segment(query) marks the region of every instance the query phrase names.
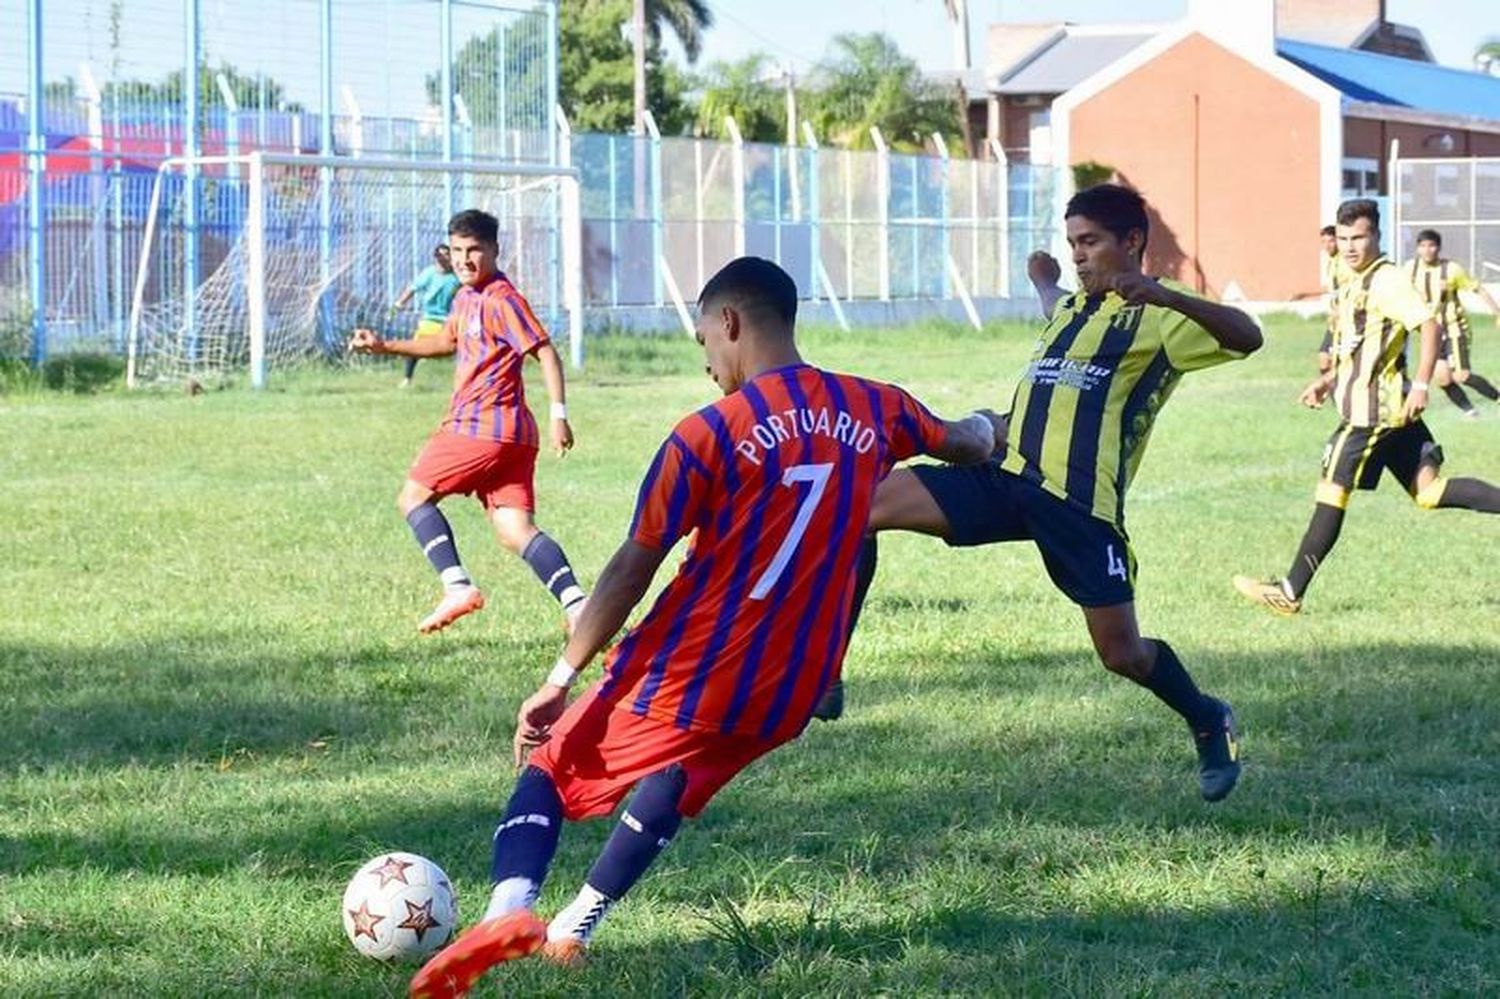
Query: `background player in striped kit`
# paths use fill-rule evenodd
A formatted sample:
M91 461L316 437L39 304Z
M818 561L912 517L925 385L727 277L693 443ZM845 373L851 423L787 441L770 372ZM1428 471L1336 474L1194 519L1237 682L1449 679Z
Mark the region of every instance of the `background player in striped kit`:
M1500 306L1479 281L1455 261L1441 257L1441 234L1432 228L1417 233L1415 258L1405 267L1416 290L1434 311L1439 325L1439 350L1433 379L1449 398L1469 419L1478 415L1462 387L1471 388L1491 401L1500 400L1500 393L1490 381L1471 369L1472 332L1469 316L1460 297L1461 291L1472 291L1478 294L1490 308L1496 322L1500 325Z
M794 341L796 285L775 263L742 257L725 266L706 286L699 300L698 337L706 350L708 371L726 397L679 421L660 448L643 482L629 535L602 573L578 626L545 684L522 706L515 737L518 763L535 746L494 838L493 895L485 919L423 969L412 986L415 995L458 995L493 963L542 948L559 963L577 961L599 922L673 838L683 818L696 815L716 792L752 761L802 733L818 700L838 676L848 636L855 567L876 486L896 462L922 452L950 461L975 462L990 456L1003 436L1003 420L989 413L946 424L898 387L822 370L802 361ZM561 822L608 814L633 787L634 795L574 901L546 925L530 912L559 840ZM625 622L674 542L696 530L692 552L649 612L608 654L605 677L564 711L568 686Z
M1324 452L1322 477L1316 489L1314 513L1286 577L1266 580L1236 575L1232 583L1244 597L1284 616L1300 612L1307 587L1337 541L1353 490L1373 490L1387 470L1422 509L1461 508L1500 514L1500 488L1474 478L1446 478L1441 475L1442 453L1421 417L1428 403L1428 386L1438 354L1438 321L1404 272L1379 252L1379 208L1371 199L1344 201L1337 215L1338 240L1348 269L1339 289L1335 338L1339 350L1335 370L1316 379L1303 391L1301 403L1316 409L1332 396L1341 419ZM1405 361L1407 337L1412 330L1420 332L1420 356L1415 380L1408 381Z
M448 222L450 257L461 284L442 334L410 340L385 340L369 329L355 330L349 348L366 353L429 357L457 354L453 394L446 417L413 464L396 502L443 585L443 594L435 608L418 625L423 633L439 630L484 606L484 596L462 565L450 525L437 505L450 494L472 493L483 505L502 545L521 556L562 607L569 627L581 611L585 596L561 547L535 525L534 469L540 441L539 429L525 401L522 369L527 355L538 359L551 401L550 439L559 456L574 446L567 415L562 359L524 297L498 268L498 221L492 215L473 209L458 213Z

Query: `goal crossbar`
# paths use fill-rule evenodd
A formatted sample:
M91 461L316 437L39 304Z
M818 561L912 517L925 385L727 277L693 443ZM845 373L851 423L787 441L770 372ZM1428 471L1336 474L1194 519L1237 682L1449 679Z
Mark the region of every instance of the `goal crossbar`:
M127 386L136 387L145 291L151 264L149 249L155 239L164 183L171 171L215 167L240 167L246 171L248 203L245 214L246 259L245 294L251 382L256 389L264 386L266 378L266 224L265 168L269 166L396 173L446 176L453 181L464 175L530 178L556 181L559 186L559 225L562 307L567 314L570 360L575 369L583 363L583 286L581 214L581 191L578 171L572 167L522 163L505 164L310 155L257 151L237 156L219 155L167 158L158 167L151 194L143 239L143 250L136 272L127 335Z

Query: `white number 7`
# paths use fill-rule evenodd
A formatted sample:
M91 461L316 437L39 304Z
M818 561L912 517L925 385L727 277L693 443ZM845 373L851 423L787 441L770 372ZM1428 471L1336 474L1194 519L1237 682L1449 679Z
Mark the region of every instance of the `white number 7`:
M833 467L831 463L794 465L787 468L782 477L782 486L790 486L798 482L809 482L810 487L785 538L775 554L770 564L756 583L750 594L750 599L759 600L765 599L781 576L807 529L815 509L823 495Z

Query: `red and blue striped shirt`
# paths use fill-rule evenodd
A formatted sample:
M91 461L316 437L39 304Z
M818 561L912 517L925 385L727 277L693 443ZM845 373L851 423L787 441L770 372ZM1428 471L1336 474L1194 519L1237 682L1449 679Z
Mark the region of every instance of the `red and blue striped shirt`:
M901 388L800 364L763 372L739 390L681 420L656 454L641 488L629 535L638 544L662 550L696 530L692 551L644 619L611 650L600 696L617 707L685 729L785 740L801 732L824 691L838 675L846 644L858 556L876 487L897 461L942 447L945 425Z
M538 426L525 401L522 371L525 357L551 341L526 300L504 273L498 273L481 287L463 287L456 295L446 326L457 343L453 397L441 429L470 437L539 447Z

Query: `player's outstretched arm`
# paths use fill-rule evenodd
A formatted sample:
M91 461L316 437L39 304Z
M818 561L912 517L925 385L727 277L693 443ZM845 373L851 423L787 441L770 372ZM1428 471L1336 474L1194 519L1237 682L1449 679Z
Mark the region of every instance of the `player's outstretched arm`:
M1154 278L1138 273L1117 274L1112 281L1113 290L1133 305L1155 305L1176 311L1195 322L1210 334L1223 348L1248 355L1263 345L1263 334L1255 320L1239 309L1194 296L1182 294L1162 284Z
M1045 251L1038 250L1029 255L1027 262L1027 274L1039 297L1041 310L1044 318L1050 319L1058 302L1067 294L1067 290L1060 286L1061 267L1057 260Z
M567 416L565 378L560 355L549 341L537 348L535 355L541 367L550 400L550 435L553 449L560 457L574 446L574 436Z
M386 354L422 358L427 358L451 355L456 351L456 342L451 334L445 330L444 334L409 340L387 340L372 330L361 328L355 330L348 344L348 349L353 352L371 354Z
M987 409L980 409L959 421L944 421L944 443L942 448L933 452L933 457L952 464L972 464L987 460L994 454L1004 448L1008 431L1008 418Z

